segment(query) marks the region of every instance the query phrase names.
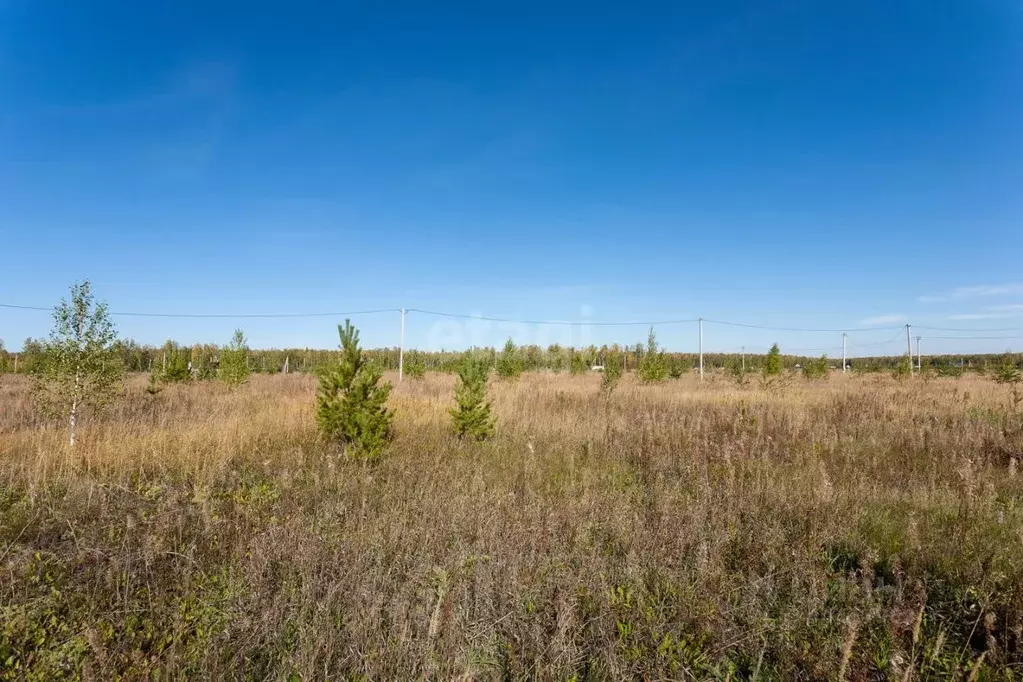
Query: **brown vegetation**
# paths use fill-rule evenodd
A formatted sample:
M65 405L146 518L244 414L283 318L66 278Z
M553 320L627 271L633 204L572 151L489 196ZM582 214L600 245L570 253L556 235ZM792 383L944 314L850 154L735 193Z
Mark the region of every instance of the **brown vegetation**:
M61 427L38 422L24 377L0 377L0 679L199 677L211 679L837 679L1016 679L1023 661L1023 489L1018 471L1023 450L1023 416L1009 389L982 378L899 381L879 374L739 389L721 376L642 386L629 375L611 396L599 396L599 377L534 374L492 386L498 437L481 445L450 434L451 377L432 374L394 389L395 439L377 464L347 461L317 439L314 417L315 380L301 376L256 376L235 392L215 384L171 385L151 396L136 376L103 419L86 420L72 452Z

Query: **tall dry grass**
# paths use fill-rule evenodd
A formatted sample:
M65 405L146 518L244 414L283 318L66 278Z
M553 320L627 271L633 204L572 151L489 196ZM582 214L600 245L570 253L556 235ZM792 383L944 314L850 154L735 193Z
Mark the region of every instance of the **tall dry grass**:
M0 669L7 677L180 677L266 679L837 679L1009 679L1023 662L1023 486L1016 471L1023 448L1023 415L1008 389L981 378L898 381L885 376L838 377L814 384L792 379L784 386L739 388L720 377L641 386L628 377L608 401L599 396L599 377L539 374L492 386L499 437L482 445L459 442L448 431L452 378L441 375L400 385L392 394L396 437L384 460L373 466L345 461L316 438L313 416L314 381L306 376L256 377L235 393L217 385L175 385L152 397L136 377L108 415L90 420L71 453L62 427L37 422L25 383L5 376L0 383L0 605Z

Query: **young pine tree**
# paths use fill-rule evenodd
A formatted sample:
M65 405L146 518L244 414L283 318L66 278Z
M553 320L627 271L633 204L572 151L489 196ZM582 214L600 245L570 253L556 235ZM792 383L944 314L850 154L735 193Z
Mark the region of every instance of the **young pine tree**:
M638 366L638 376L643 383L656 383L664 380L669 372L663 354L658 347L655 334L653 327L651 327L649 332L647 346L645 353L643 354Z
M782 371L782 360L780 350L778 344L774 342L767 355L763 368L763 373L764 377L771 377L780 375Z
M522 361L519 352L511 338L508 338L501 354L498 358L496 364L496 369L499 376L504 379L517 380L522 373Z
M378 458L391 436L392 413L386 409L385 404L392 387L390 383L379 384L382 374L378 366L363 358L357 329L347 319L344 326L338 326L342 354L338 365L324 368L319 376L316 404L316 422L320 433L330 441L340 444L346 453L359 459L370 460Z
M54 326L49 338L43 345L40 364L35 368L37 373L36 398L44 413L68 419L70 447L75 446L79 416L85 407L101 408L111 399L119 386L122 374L122 367L113 345L116 339L116 330L109 317L105 303L95 301L90 284L87 280L72 287L70 301L62 300L53 312Z
M232 389L246 382L251 372L248 366L248 348L242 330L237 329L229 345L221 350L218 372L218 377Z
M1021 373L1019 369L1016 365L1010 353L1005 353L1002 362L999 366L993 373L993 377L996 382L1000 384L1015 384L1021 382Z
M467 351L463 357L458 369L458 381L454 388L455 407L450 410L454 432L461 438L467 438L478 441L483 441L493 436L495 429L495 419L491 413L491 403L486 398L487 377L489 370L489 365L484 357L472 351Z
M741 358L731 357L726 364L726 370L739 387L746 386L749 382L749 371Z

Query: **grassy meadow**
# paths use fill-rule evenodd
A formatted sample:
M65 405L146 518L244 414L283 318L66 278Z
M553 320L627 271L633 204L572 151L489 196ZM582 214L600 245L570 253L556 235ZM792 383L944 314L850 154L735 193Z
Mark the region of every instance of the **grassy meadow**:
M498 436L483 444L460 441L450 433L452 376L432 373L394 388L395 438L378 463L348 461L318 439L314 419L315 378L300 375L255 376L234 392L217 383L175 384L149 396L144 376L134 376L103 416L85 418L73 452L63 426L38 420L26 377L0 376L0 679L543 680L1019 680L1023 676L1023 407L1011 388L982 377L897 380L887 375L837 376L813 383L793 376L779 385L738 387L722 375L642 386L630 374L606 401L597 375L531 373L514 382L490 381Z

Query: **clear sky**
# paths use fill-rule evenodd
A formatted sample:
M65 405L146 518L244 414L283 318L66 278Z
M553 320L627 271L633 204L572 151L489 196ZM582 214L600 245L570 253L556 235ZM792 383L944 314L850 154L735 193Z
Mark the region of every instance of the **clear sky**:
M405 307L531 320L664 320L701 317L760 325L817 328L896 327L904 322L944 329L1011 329L1007 332L921 331L931 352L1021 349L1023 339L933 339L937 336L1023 336L1023 4L1015 0L877 0L627 3L256 3L0 0L0 303L50 306L76 281L87 277L113 310L171 313L299 313ZM237 320L120 317L120 333L146 343L224 341L241 325L255 346L336 346L334 319ZM571 329L474 323L409 314L406 341L419 348L501 342L510 332L521 342L566 342ZM706 348L835 348L841 335L707 326ZM12 349L50 329L48 314L0 308L0 335ZM369 346L398 344L398 313L355 317ZM595 327L574 334L594 343L641 341L645 327ZM696 348L696 325L659 325L659 338L673 351ZM896 330L850 333L850 340L899 353Z

